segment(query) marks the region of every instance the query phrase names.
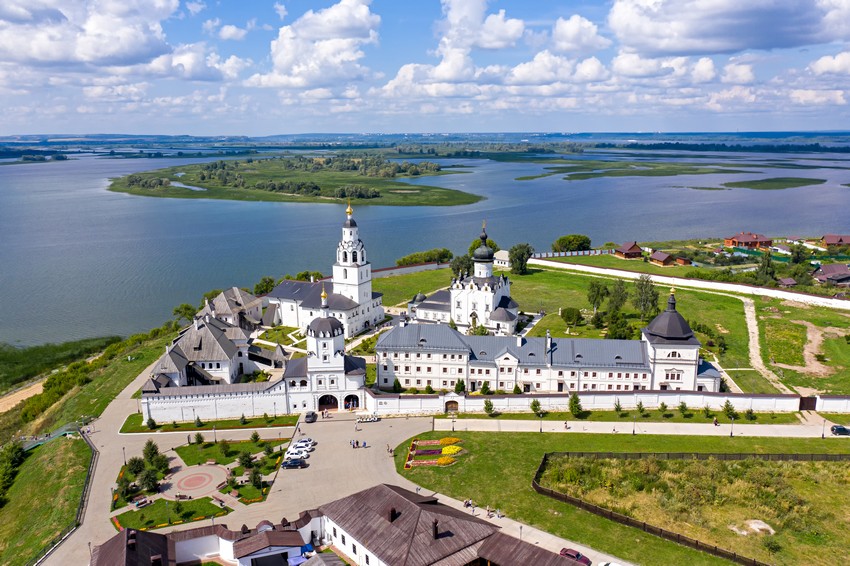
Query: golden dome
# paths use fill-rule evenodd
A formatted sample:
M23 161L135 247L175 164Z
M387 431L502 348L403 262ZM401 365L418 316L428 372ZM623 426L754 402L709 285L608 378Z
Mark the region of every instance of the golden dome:
M321 296L321 298L323 301L327 299L328 296L324 287L324 284L323 284Z
M353 208L352 210L350 199L348 201L348 206L346 210L346 214L350 216L353 212Z

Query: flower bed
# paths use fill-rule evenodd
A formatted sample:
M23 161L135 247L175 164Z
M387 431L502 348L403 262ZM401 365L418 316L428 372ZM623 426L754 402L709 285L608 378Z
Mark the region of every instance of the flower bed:
M409 469L420 466L445 466L453 464L456 460L453 456L457 455L463 452L463 448L455 445L462 440L454 437L447 437L437 440L422 440L414 439L410 445L404 467L404 469ZM421 449L418 447L433 446L436 448L429 448ZM439 456L436 460L433 456Z
M415 450L414 456L436 455L440 455L444 452L440 449L428 449L424 450Z
M444 447L441 451L442 455L450 456L460 453L463 449L459 446L453 445Z

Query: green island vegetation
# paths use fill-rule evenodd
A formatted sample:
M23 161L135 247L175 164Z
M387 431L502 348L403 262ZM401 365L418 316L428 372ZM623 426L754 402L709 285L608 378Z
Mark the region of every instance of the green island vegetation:
M218 430L253 428L282 427L294 426L298 422L299 414L274 416L266 415L241 419L226 419L210 421L203 421L199 427L195 421L154 423L153 429L144 421L142 413L135 413L128 416L121 428L120 433L148 433L152 431L173 432L190 432L211 430L214 428Z
M220 465L227 465L235 462L241 453L257 454L263 452L266 445L276 447L290 441L286 439L275 439L252 441L230 442L210 442L206 441L200 444L196 443L178 446L174 449L187 466L199 465L211 460Z
M845 514L835 512L850 504L850 492L847 488L846 462L785 462L750 459L740 461L698 460L664 460L651 457L637 460L554 457L549 460L540 480L542 486L612 510L638 520L765 562L776 564L801 564L816 555L819 562L826 563L845 560L850 537L850 520ZM757 525L751 526L753 520L761 521L776 532L760 532Z
M426 489L444 493L458 500L473 499L478 507L490 506L511 518L636 563L671 564L688 564L694 566L729 564L728 562L586 512L533 491L531 483L545 452L569 451L745 453L850 453L850 444L819 439L729 437L725 436L710 437L542 433L516 433L454 432L470 455L450 467L425 466L404 470L404 461L412 438L400 444L394 452L397 472ZM826 510L812 515L805 535L794 538L773 556L773 560L783 560L792 544L818 544L821 540L831 548L846 550L849 543L846 525L827 531L821 523L837 519L842 504L826 503ZM824 490L823 502L836 490L846 491L846 463L837 473L839 480L819 484ZM773 491L779 480L768 476L760 489ZM418 439L438 439L446 434L442 432L425 432ZM808 556L822 556L815 547ZM805 509L798 509L796 515L805 517ZM749 514L741 519L765 518ZM615 483L614 487L622 489L626 487ZM710 487L704 483L699 489Z
M430 162L410 163L390 162L382 156L361 154L314 157L283 157L263 159L225 160L175 167L125 176L113 181L109 190L137 195L177 198L202 198L240 200L333 203L341 203L349 199L354 203L405 206L447 206L469 204L480 201L483 197L455 190L423 185L416 185L394 180L400 177L415 178L425 175L447 174L438 164Z
M723 187L730 188L743 188L755 190L778 190L824 184L826 180L822 179L791 177L777 177L757 180L726 182L722 183Z
M113 519L113 523L117 522L122 528L131 528L141 530L147 530L166 527L170 525L181 524L211 517L218 517L223 516L232 511L232 509L214 504L209 496L196 499L174 502L168 502L163 499L157 499L150 504L138 510L131 510L121 514Z
M515 180L522 181L532 180L555 175L563 175L563 180L583 180L608 177L669 176L688 175L719 174L738 174L752 172L746 170L747 165L741 164L728 165L724 164L711 165L662 161L624 161L619 159L601 160L567 159L548 159L542 162L552 164L545 167L545 172L539 174L519 177Z
M396 260L396 266L406 266L432 262L447 263L454 257L452 252L445 248L436 248L431 250L411 253Z
M28 379L58 368L73 362L83 360L92 355L102 351L108 346L121 340L119 336L92 338L57 344L47 344L22 348L16 347L9 344L0 343L0 391L5 391Z
M20 463L15 481L10 486L5 496L6 502L0 508L0 564L25 564L37 556L42 549L50 545L63 530L73 526L82 493L85 478L92 455L91 450L85 441L78 438L60 438L44 444L28 452ZM22 528L22 519L26 517L26 528Z

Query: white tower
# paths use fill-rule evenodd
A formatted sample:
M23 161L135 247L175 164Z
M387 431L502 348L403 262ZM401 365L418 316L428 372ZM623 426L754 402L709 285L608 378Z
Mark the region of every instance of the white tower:
M372 298L371 271L371 264L366 260L365 247L359 237L357 224L352 217L353 211L349 203L346 212L347 218L342 228L342 238L338 246L336 261L333 267L333 292L346 297L361 305L368 305Z
M338 319L328 316L327 294L323 287L322 294L322 316L313 320L307 327L307 343L308 357L307 362L308 374L312 371L342 371L344 366L344 326Z

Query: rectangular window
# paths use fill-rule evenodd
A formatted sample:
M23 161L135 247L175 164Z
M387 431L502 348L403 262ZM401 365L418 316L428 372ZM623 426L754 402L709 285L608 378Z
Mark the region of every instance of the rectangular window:
M384 378L383 381L384 384L387 384L388 383L388 379L386 378Z
M410 371L410 366L404 366L404 371L407 373L411 372Z
M419 353L417 353L416 356L417 359L421 358L421 354Z
M342 544L345 545L346 543L346 538L345 534L342 534L341 537Z
M421 385L421 379L417 379L416 381L416 385Z
M588 377L588 372L584 371L586 372L582 372L584 373L584 377Z
M570 383L569 387L571 390L576 388L576 384L574 383Z
M490 369L486 369L485 372L486 375L490 375Z
M430 353L426 355L427 360L428 359L431 359L431 355Z
M583 384L583 389L586 390L588 389L588 384Z
M618 390L621 390L621 385L619 384L617 384L616 389L616 390L620 391Z
M383 365L383 371L387 371L388 370L388 366L387 365Z
M336 527L333 527L333 537L336 538L337 538L337 531Z
M447 386L447 382L448 381L444 380L443 379L442 384L444 387Z
M417 373L421 373L421 366L416 366L416 371Z
M355 556L357 553L357 548L356 544L352 543L352 552Z
M539 369L536 369L536 375L541 375L541 369L537 368Z
M365 555L365 562L367 566L369 566L370 562L369 561L369 556L367 555Z
M427 366L426 369L426 373L431 373L432 371L432 370L431 366Z
M499 388L504 388L504 382L499 382Z
M576 376L576 372L575 371L571 371L570 375L571 377L575 377Z
M527 368L523 370L524 375L525 374L528 374L528 370Z
M459 374L457 375L462 375L464 371L463 368L458 368L457 373Z
M612 384L608 384L608 390L612 390L613 389L613 385Z
M455 354L451 354L450 359L454 360L455 358Z
M559 378L560 377L563 377L563 371L559 370L557 374Z
M443 354L442 356L442 360L443 358L444 360L447 359L447 355L445 354Z
M506 369L509 374L514 373L512 372L513 368L510 367Z
M442 369L442 373L444 374L448 373L448 368L444 367Z
M540 388L541 390L541 385L540 383L536 383L535 386L535 388L539 390Z
M592 377L595 377L593 378L597 377L597 372L592 372Z
M591 389L595 390L597 386L595 383L593 385L592 383Z
M410 385L410 379L405 379L405 385Z

